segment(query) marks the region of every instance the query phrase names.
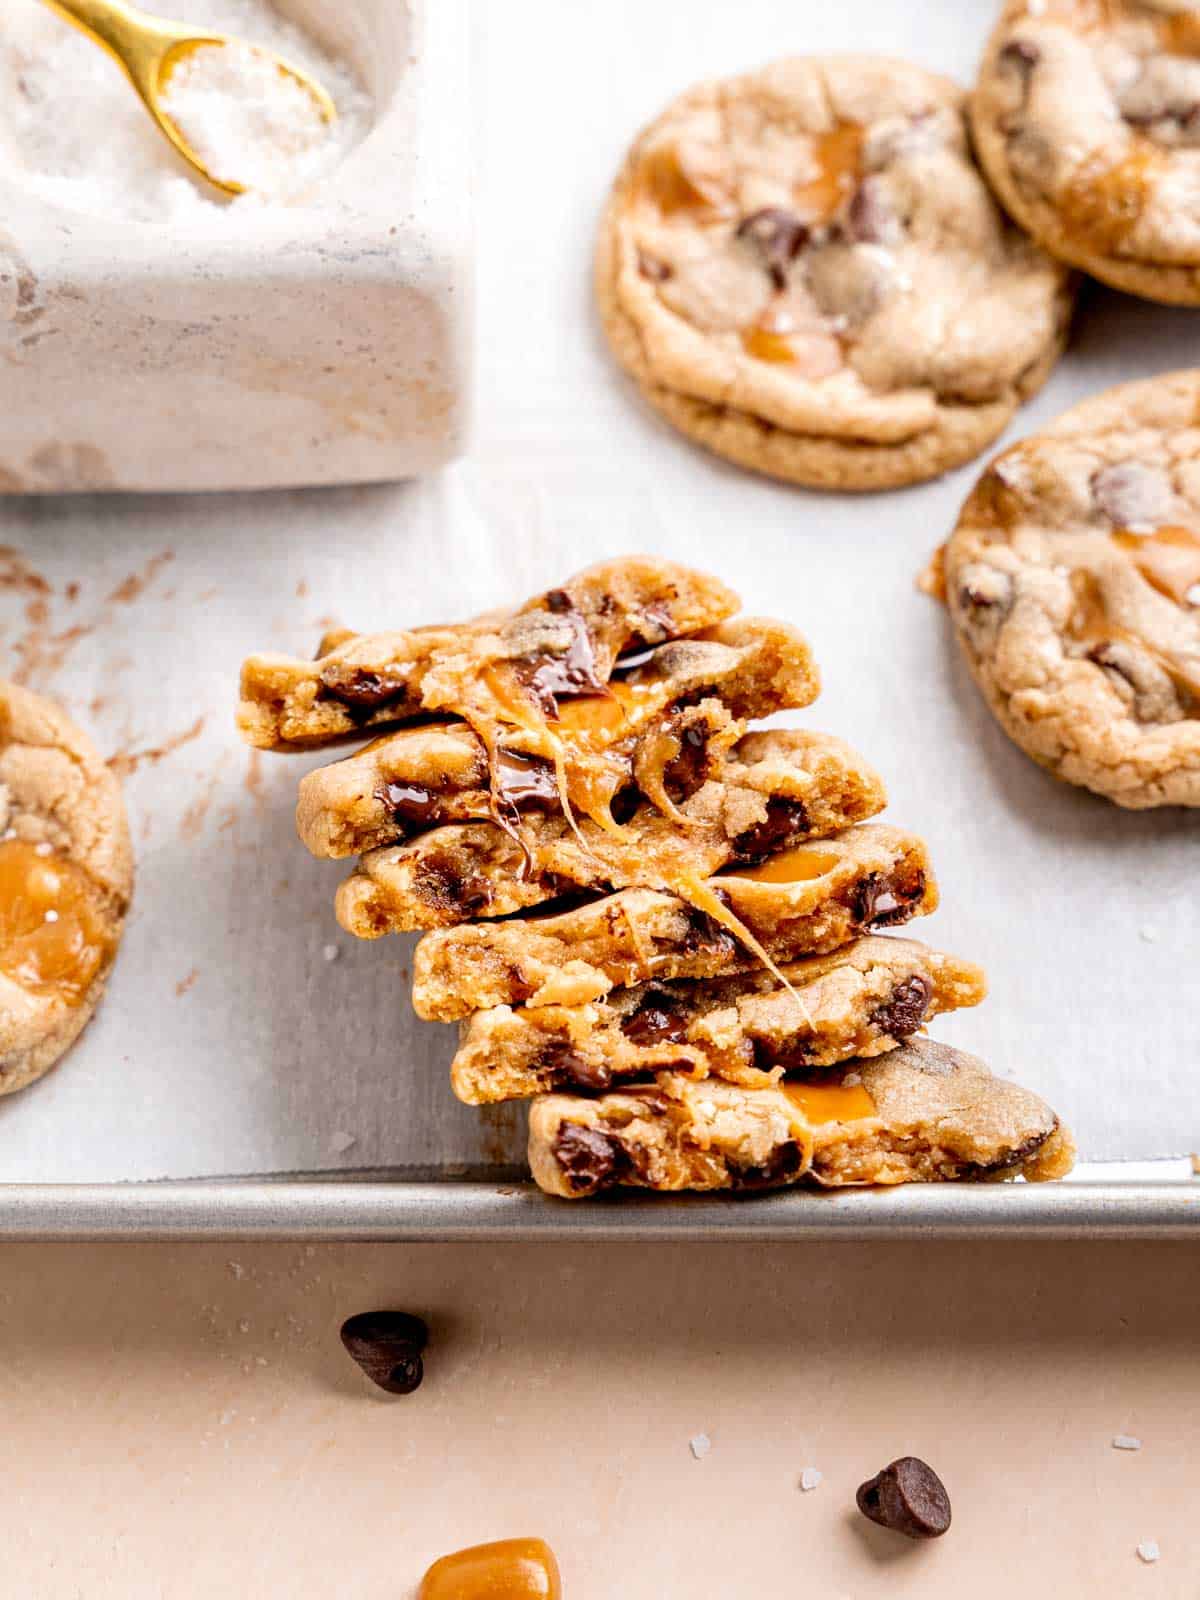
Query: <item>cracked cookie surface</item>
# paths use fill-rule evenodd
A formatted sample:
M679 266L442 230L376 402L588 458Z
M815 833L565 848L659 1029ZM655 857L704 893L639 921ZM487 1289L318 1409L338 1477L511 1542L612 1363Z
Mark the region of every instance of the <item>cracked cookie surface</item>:
M1127 292L1168 303L1200 305L1200 11L1188 0L1010 0L989 44L972 105L972 121L980 159L1006 208L1037 240L1058 257Z
M128 826L119 785L90 742L55 703L0 680L0 1095L20 1090L46 1072L78 1037L99 1003L118 945L132 888L133 866Z
M588 1099L555 1094L535 1101L530 1118L529 1157L534 1178L544 1191L565 1198L582 1198L618 1185L662 1191L768 1190L803 1182L829 1187L1025 1177L1032 1182L1063 1178L1073 1165L1074 1143L1052 1110L1033 1093L992 1075L978 1058L929 1040L918 1040L885 1055L836 1068L815 1080L758 1090L664 1073L652 1086Z
M425 934L415 953L413 1000L418 1014L428 1020L457 1020L475 1010L502 1004L586 1004L620 987L655 979L708 978L761 968L761 956L746 946L746 932L776 964L834 950L867 930L898 925L937 909L937 892L925 844L917 837L885 824L865 824L827 840L786 850L757 868L740 868L690 885L690 899L646 889L628 889L560 914L460 926Z
M1043 432L999 456L968 500L943 555L947 601L970 668L998 720L1015 742L1058 776L1133 809L1165 805L1200 806L1200 372L1186 372L1122 386L1078 405Z
M769 1087L781 1073L831 1066L852 1057L870 1057L898 1047L938 1014L980 1003L987 989L981 969L908 939L868 935L830 955L786 964L781 970L791 985L791 994L767 971L708 981L643 984L581 1006L494 1007L465 1020L451 1075L455 1094L467 1104L481 1104L551 1092L604 1091L667 1071L703 1078L714 1076L749 1087Z
M435 828L402 845L368 852L337 893L337 915L343 927L360 938L374 938L388 933L451 926L479 917L502 917L578 891L641 887L670 890L739 861L750 866L805 839L839 832L880 812L887 800L879 777L842 740L810 731L784 730L747 736L700 786L666 813L649 800L640 800L615 835L587 819L573 825L561 814L527 816L505 825L484 821Z
M616 182L601 228L595 275L601 316L612 350L653 406L681 431L717 453L766 474L834 489L876 489L920 481L972 458L987 446L1050 373L1064 342L1071 298L1069 275L1006 220L970 159L962 91L950 81L903 62L871 57L795 58L685 93L638 137Z

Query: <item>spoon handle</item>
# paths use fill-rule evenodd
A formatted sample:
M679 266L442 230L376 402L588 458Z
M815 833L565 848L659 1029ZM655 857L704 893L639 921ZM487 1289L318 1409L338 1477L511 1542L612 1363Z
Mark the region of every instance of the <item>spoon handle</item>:
M144 99L154 91L158 67L164 48L175 34L183 37L189 30L165 26L121 0L42 0L47 6L103 47L121 66Z

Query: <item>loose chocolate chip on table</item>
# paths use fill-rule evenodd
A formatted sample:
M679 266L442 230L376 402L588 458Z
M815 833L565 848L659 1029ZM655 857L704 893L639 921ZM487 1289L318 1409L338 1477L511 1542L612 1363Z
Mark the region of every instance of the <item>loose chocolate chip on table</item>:
M750 241L756 246L776 288L784 289L787 283L787 268L810 239L810 229L795 215L780 207L766 207L749 215L738 225L737 236Z
M856 1499L859 1510L872 1522L914 1540L936 1539L947 1531L951 1522L951 1508L948 1494L938 1475L919 1458L908 1456L896 1460L858 1488Z
M428 1342L428 1328L421 1318L404 1312L380 1310L358 1314L349 1318L341 1328L342 1343L349 1354L375 1384L391 1394L405 1395L417 1390L423 1378L422 1352Z

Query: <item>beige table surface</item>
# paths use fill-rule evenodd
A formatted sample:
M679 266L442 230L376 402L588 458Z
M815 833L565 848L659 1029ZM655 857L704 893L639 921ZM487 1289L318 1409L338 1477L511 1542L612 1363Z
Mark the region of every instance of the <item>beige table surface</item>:
M999 1597L1004 1595L1200 1597L1198 1258L1186 1245L752 1247L6 1246L0 1253L0 1415L3 1419L3 1595L17 1600L182 1600L278 1596L293 1600L409 1600L430 1559L467 1542L534 1532L550 1538L562 1562L567 1600L655 1600L659 1597ZM915 1547L868 1527L852 1510L855 1485L897 1453L923 1454L946 1478L956 1522L940 1544ZM380 1396L341 1352L336 1330L346 1314L383 1305L422 1311L433 1328L424 1387L408 1400ZM1157 1565L1143 1565L1135 1546L1151 1538L1162 1547ZM694 1460L688 1441L703 1431L712 1441L707 1458ZM1138 1454L1111 1448L1118 1432L1142 1438ZM797 1487L805 1465L825 1474L810 1494Z

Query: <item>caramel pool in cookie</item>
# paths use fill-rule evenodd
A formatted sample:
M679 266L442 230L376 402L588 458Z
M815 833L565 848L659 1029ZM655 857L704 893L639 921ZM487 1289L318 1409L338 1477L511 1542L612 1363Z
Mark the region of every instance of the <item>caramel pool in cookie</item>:
M0 1095L23 1088L51 1067L82 1031L99 1001L118 946L132 884L132 856L123 803L117 782L86 738L54 704L14 685L0 683Z
M969 664L995 715L1016 743L1059 776L1134 809L1172 804L1200 807L1200 371L1129 384L1082 403L1045 431L1000 456L972 494L944 551L945 593Z
M1168 303L1200 305L1200 11L1183 0L1010 0L988 47L972 107L972 122L981 161L1006 209L1051 253L1128 292Z
M600 311L611 346L651 403L679 429L717 453L770 475L827 488L872 489L920 481L971 458L996 437L1021 403L1040 387L1061 351L1070 305L1069 275L1006 221L972 162L958 86L910 64L868 56L783 60L756 73L699 87L678 98L636 141L617 180L601 229L595 277Z

